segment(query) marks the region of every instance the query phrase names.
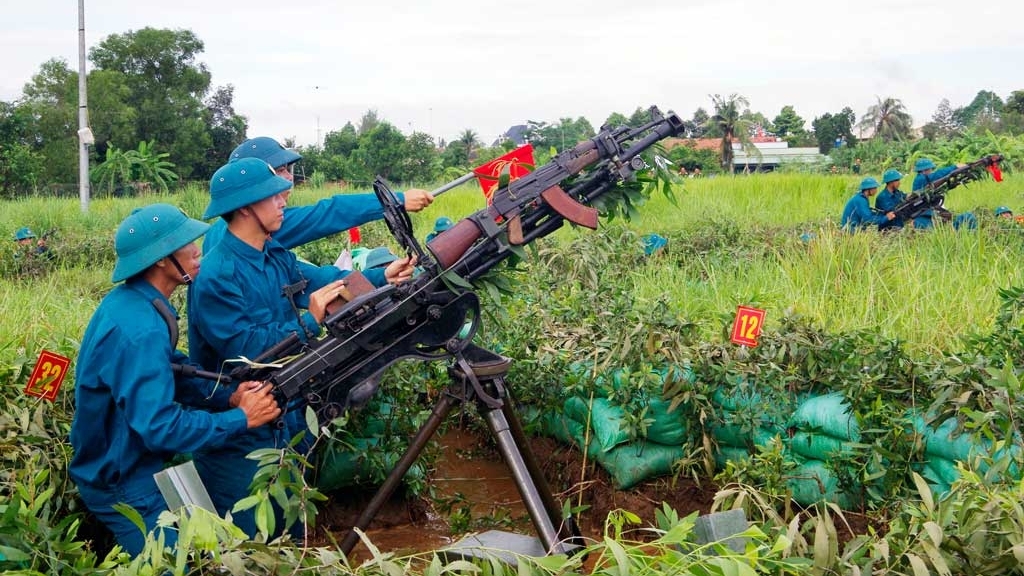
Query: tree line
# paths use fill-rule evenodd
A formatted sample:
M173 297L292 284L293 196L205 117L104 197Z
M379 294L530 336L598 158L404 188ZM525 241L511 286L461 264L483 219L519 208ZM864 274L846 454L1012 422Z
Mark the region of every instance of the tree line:
M212 86L210 70L199 59L205 45L192 31L146 28L105 37L88 55L93 67L87 78L90 124L97 144L90 148L93 181L98 194L129 190L126 185L137 183L165 189L176 181L207 180L247 135L247 119L233 109L233 86ZM857 145L856 129L884 142L952 138L969 133L1024 133L1024 90L1013 91L1006 100L988 90L980 90L972 102L959 108L942 99L932 119L916 135L912 120L899 98L879 97L860 119L849 106L813 118L809 124L788 104L773 119L753 110L743 95L709 95L711 106L698 108L684 121L686 138L720 138L718 153L686 147L674 153L674 161L708 170L731 170L733 142L748 143L754 135L771 135L797 146L816 146L823 153L833 152L837 142L850 148ZM328 132L322 145L301 147L306 175L324 180L368 183L377 174L397 182L433 182L460 174L513 148L521 138L534 144L538 163L597 132L586 118L562 118L554 122L531 120L495 143L484 143L472 129L466 129L454 141L446 142L421 131L406 135L371 109L359 121ZM0 197L38 193L74 193L77 180L78 74L62 59L52 59L42 64L15 101L0 101ZM630 114L614 112L602 124L638 126L650 120L647 110L639 106Z

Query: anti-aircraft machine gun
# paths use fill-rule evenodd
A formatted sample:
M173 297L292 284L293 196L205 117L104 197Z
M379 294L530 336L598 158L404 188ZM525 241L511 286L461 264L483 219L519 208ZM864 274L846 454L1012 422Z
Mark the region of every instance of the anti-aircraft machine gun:
M595 230L599 220L595 202L649 166L640 155L662 139L682 133L683 122L672 112L666 116L651 108L652 121L638 128L604 128L594 137L584 141L516 180L500 183L489 206L465 218L422 247L415 238L408 215L386 182L378 177L373 188L384 209L384 221L403 248L417 259L421 272L407 283L374 288L357 271L346 278L352 298L329 311L324 323L326 334L302 344L294 334L257 359L265 362L288 356L292 358L276 368L243 368L232 373L231 380L268 380L282 408L300 400L317 411L322 420L336 417L349 406L358 405L375 392L379 374L400 359L411 358L423 361L448 360L452 383L355 525L365 530L456 403L474 402L489 426L510 469L546 553L568 553L581 544L574 522L563 517L527 444L504 380L510 360L471 343L480 319L480 301L469 285L515 253L517 248L555 232L567 221ZM353 529L340 544L346 555L356 545L359 537Z
M929 210L944 211L943 204L946 194L955 187L983 178L987 169L1000 181L998 165L1003 159L1003 155L993 154L983 157L951 172L940 178L929 180L924 188L913 192L905 199L891 210L896 214L896 220L910 221Z

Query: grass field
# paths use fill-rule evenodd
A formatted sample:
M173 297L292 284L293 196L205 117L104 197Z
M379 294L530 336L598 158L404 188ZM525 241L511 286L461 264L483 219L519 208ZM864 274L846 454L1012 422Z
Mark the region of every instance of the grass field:
M813 319L829 330L871 329L906 342L909 349L925 353L955 348L961 334L990 327L999 303L997 289L1024 285L1024 274L1018 264L1024 254L1024 237L1019 229L1002 230L990 215L994 206L1005 205L1024 211L1024 178L1011 174L1000 184L984 181L952 191L946 205L955 212L974 209L981 223L978 230L969 234L944 227L928 233L848 235L837 229L838 215L857 184L854 178L828 175L770 174L685 180L676 190L674 204L662 196L653 197L625 227L639 234L657 232L671 240L666 251L656 262L617 272L632 283L638 302L665 297L682 318L705 324L709 336L718 332L721 318L741 303L766 308L768 325L784 311L793 310ZM72 351L98 301L111 286L108 279L113 263L112 237L117 225L133 208L156 201L174 203L195 217L202 213L208 198L204 189L194 187L172 196L92 200L88 215L81 214L77 199L29 199L5 203L0 228L10 233L25 224L37 231L58 230L51 242L59 258L46 273L23 278L6 276L3 282L0 354L8 361L21 349L30 356L45 344ZM435 218L443 214L457 220L484 205L476 185L467 185L442 195L423 213L411 215L419 237L429 232ZM374 245L390 241L384 224L375 222L363 228L364 244ZM331 193L328 189L302 188L292 194L291 205L309 204ZM586 237L595 232L567 227L554 235L556 242ZM341 235L324 242L319 251L334 254L347 246L347 236ZM597 234L618 230L616 223Z

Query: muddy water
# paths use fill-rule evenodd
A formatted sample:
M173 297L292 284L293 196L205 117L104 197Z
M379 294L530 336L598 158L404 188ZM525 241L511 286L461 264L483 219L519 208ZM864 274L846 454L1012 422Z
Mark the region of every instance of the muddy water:
M532 535L533 528L510 471L503 461L495 453L480 450L482 440L477 434L459 430L452 430L439 437L441 450L431 482L437 499L441 501L459 496L459 501L455 506L468 506L472 519L477 520L493 517L512 519L511 525L497 528ZM372 543L383 552L392 551L399 554L438 549L455 542L461 535L452 535L447 517L435 510L429 510L425 520L386 528L368 530L367 534ZM368 552L361 542L353 552L353 557L360 560L368 558ZM342 533L336 535L340 540Z

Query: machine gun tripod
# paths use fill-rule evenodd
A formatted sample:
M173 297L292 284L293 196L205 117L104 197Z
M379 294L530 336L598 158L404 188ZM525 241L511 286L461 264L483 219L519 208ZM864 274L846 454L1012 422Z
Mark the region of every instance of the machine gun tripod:
M583 548L582 537L573 517L562 518L561 511L528 444L526 435L512 405L513 400L504 380L512 360L470 343L454 355L454 363L447 368L451 383L441 395L426 422L412 439L409 446L340 544L341 551L348 555L360 539L355 529L365 530L400 484L401 480L416 461L428 442L455 407L460 404L473 403L486 422L497 443L498 449L509 468L546 554L570 554Z

